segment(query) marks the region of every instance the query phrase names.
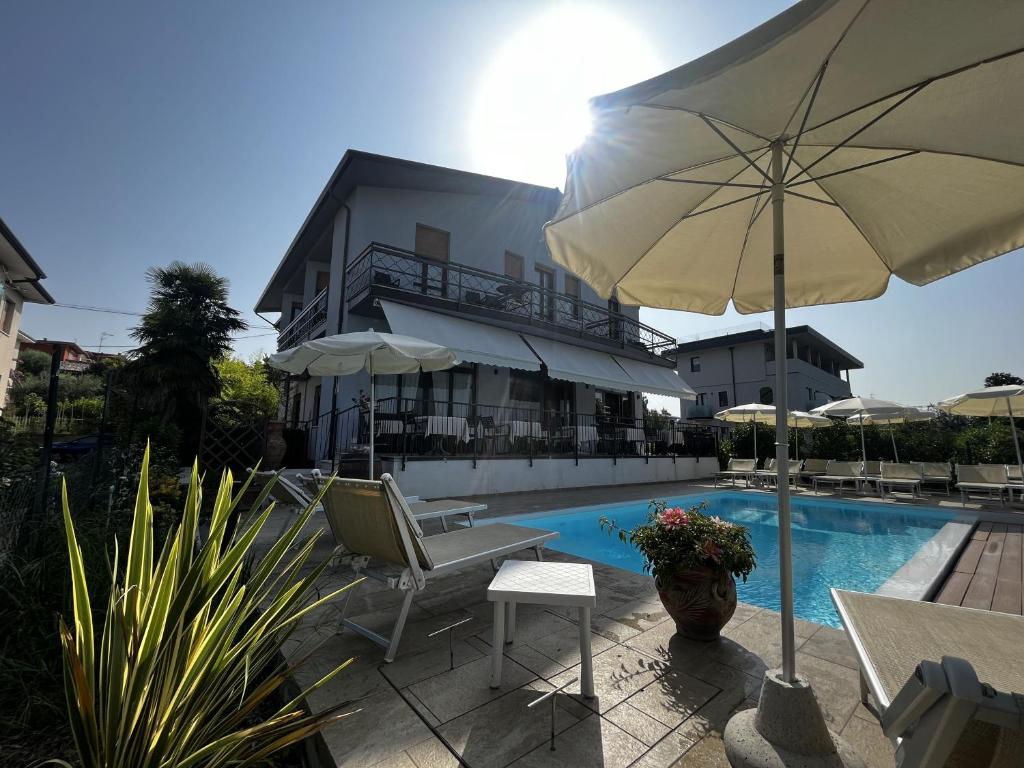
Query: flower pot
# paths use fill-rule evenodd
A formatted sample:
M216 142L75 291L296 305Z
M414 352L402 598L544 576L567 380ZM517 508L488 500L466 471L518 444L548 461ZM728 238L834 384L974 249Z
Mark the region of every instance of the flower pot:
M704 641L711 641L719 638L721 629L725 626L734 614L737 602L735 581L731 574L721 569L704 567L689 569L678 569L665 576L660 576L656 580L656 586L661 600L666 610L675 622L678 633L689 639Z

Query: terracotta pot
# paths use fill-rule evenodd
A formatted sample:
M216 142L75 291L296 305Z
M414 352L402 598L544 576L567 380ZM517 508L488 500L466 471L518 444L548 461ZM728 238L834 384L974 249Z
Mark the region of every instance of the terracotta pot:
M280 468L285 455L287 446L284 436L284 421L271 420L266 425L266 442L261 469L267 470Z
M702 641L711 641L719 638L721 629L726 625L735 612L737 601L735 581L731 574L721 569L702 567L691 569L677 569L669 576L656 578L656 584L662 603L676 624L677 632L687 638Z

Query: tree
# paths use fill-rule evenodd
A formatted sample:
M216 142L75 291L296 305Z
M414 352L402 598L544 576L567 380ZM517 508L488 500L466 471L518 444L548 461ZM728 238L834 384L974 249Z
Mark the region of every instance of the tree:
M260 357L255 356L248 362L239 359L229 358L218 361L216 365L222 384L220 399L226 402L230 402L249 415L264 419L273 417L276 413L280 394L278 388L267 373L271 370Z
M986 388L991 387L1011 385L1024 385L1024 379L1006 372L995 372L986 377L984 385Z
M201 414L209 399L219 395L222 384L215 362L227 356L231 349L231 334L247 327L236 310L228 305L228 281L204 263L189 264L175 261L166 267L152 267L146 274L152 290L146 314L131 334L141 345L132 354L126 369L135 396L159 415L160 425L176 420L185 440L185 456L197 448Z

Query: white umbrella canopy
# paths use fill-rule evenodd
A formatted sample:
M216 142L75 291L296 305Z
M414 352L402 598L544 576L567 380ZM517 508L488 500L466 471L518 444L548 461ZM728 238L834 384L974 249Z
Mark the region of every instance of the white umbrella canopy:
M757 403L753 403L731 407L715 414L716 419L733 423L745 423L754 422L763 423L770 426L776 426L776 410L774 405L768 405ZM788 426L792 428L816 428L832 426L832 422L826 417L800 411L788 411L787 416ZM755 459L757 455L757 436L755 427L754 434L754 447ZM798 443L796 458L798 458Z
M1009 417L1017 460L1022 479L1024 479L1024 462L1014 419L1018 416L1024 415L1024 386L1014 385L1006 385L979 389L941 401L938 405L939 410L958 415L985 417Z
M372 330L335 335L307 341L297 346L269 356L267 362L273 367L295 374L307 373L312 376L340 376L353 374L365 369L370 373L369 435L369 478L373 479L375 428L375 401L374 380L375 374L396 374L443 370L456 365L459 361L454 352L444 346L409 336L378 332Z
M786 403L785 308L865 299L882 295L892 274L920 286L1024 245L1024 141L1024 102L1014 97L1024 76L1024 4L987 0L879 2L868 0L805 0L729 44L673 71L592 101L592 133L569 159L564 198L545 234L555 260L582 277L600 293L630 304L722 314L731 300L740 313L775 310L777 401ZM796 680L786 419L777 424L779 532L783 681Z
M927 409L908 407L903 412L887 413L863 413L848 417L846 421L852 424L858 424L862 427L868 425L888 425L893 448L895 461L899 463L899 458L893 425L934 420L938 416L935 412Z
M891 401L867 397L853 397L831 402L813 409L811 414L842 418L859 425L862 449L862 459L864 463L862 473L866 478L867 474L866 464L867 460L864 427L865 423L862 419L868 416L881 417L886 415L895 416L906 413L910 410L904 405Z

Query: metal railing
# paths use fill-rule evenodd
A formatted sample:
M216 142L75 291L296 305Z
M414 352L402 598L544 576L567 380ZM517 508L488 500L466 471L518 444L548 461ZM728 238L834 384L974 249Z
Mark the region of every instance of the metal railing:
M621 313L530 283L456 263L442 262L419 256L412 252L373 242L349 266L346 299L351 306L371 292L422 297L451 304L460 310L542 327L570 335L601 341L622 348L634 347L660 357L671 358L677 345L674 338Z
M293 347L313 337L326 324L328 297L328 289L325 288L313 298L309 305L303 309L301 313L280 332L278 338L278 349L281 350Z
M716 452L714 431L708 427L673 421L547 410L531 406L508 406L430 401L393 397L378 401L375 416L375 453L380 457L419 458L530 458L553 457L596 458L648 458L652 456L713 456ZM352 406L346 409L326 412L313 419L291 426L304 431L308 459L313 462L366 455L369 443L369 413L366 407Z

